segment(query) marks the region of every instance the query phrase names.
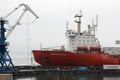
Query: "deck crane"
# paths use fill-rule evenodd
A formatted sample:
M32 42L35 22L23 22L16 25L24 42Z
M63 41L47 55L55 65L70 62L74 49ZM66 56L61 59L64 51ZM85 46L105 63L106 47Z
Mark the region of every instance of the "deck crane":
M7 50L6 46L8 46L6 42L6 40L15 28L26 12L29 11L36 17L37 20L38 17L30 7L26 4L21 4L12 11L4 17L1 17L0 20L0 72L15 72L15 68L12 62L12 60ZM5 19L8 17L21 7L23 6L24 8L22 14L21 14L13 26L10 26L10 29L8 31L8 32L7 32L5 27L4 28L4 23L5 25L8 21ZM6 31L7 33L5 36L5 33Z

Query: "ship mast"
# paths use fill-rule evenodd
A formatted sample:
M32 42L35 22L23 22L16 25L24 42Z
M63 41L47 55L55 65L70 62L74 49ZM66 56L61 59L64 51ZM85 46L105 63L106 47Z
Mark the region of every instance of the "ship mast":
M93 30L92 30L94 34L95 37L95 35L97 30L98 22L98 15L96 15L96 24L94 24L94 18L92 21L92 26Z
M66 32L68 29L69 22L67 20L66 25Z
M80 11L80 15L76 14L75 17L76 18L77 17L79 19L74 21L77 23L77 33L80 33L81 31L81 23L82 11Z
M97 30L98 22L98 15L96 15L96 24L94 23L94 19L92 19L92 27L89 23L88 28L88 32L91 33L92 32L95 37L95 35Z

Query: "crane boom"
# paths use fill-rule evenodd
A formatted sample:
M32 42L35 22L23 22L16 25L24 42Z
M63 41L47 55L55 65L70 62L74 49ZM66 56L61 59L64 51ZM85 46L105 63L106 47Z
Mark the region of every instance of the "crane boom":
M22 4L24 3L21 4L8 14L2 19L5 19L17 10L22 6L24 6L25 10L24 8L23 11L19 18L18 19L13 26L10 26L10 28L7 34L6 33L6 38L10 37L9 36L15 28L21 19L27 11L29 11L37 18L39 18L30 7L26 4Z
M20 4L20 6L23 6L28 10L37 18L39 18L30 7L26 4Z

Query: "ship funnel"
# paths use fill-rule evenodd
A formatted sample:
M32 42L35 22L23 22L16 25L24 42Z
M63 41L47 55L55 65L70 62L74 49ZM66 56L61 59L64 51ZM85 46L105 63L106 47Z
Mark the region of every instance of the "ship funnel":
M79 19L74 21L77 23L77 33L80 33L81 31L81 23L82 11L80 9L80 15L76 14L75 17L76 18L77 18Z

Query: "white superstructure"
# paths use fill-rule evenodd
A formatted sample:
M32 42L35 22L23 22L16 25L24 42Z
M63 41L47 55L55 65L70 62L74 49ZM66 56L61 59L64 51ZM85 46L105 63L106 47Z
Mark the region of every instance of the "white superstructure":
M103 47L103 51L110 54L111 55L116 56L120 56L120 47Z
M68 30L68 28L67 28L66 32L67 42L67 50L69 51L76 52L77 51L77 47L80 47L85 46L89 49L91 47L100 46L100 43L95 36L95 32L97 25L97 18L96 20L96 25L93 24L92 26L88 25L88 31L81 32L81 30L77 30L77 32L76 32L72 30ZM78 21L74 21L77 23L77 27L79 27L76 29L81 29L81 19L82 15L78 16L79 15L74 16L78 18ZM66 26L68 27L68 25Z

